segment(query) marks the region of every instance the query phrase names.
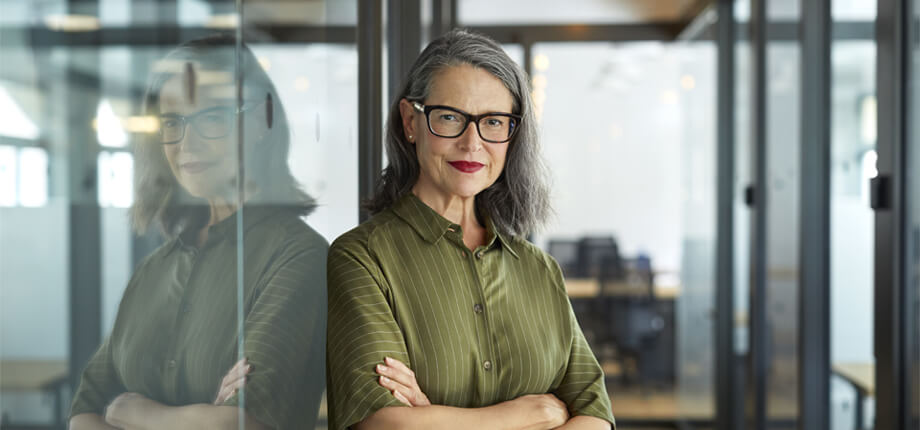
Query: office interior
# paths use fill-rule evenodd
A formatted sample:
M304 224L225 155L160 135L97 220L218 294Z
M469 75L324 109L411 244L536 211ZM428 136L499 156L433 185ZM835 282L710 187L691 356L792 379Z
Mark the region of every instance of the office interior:
M128 220L134 194L136 140L158 127L141 109L148 76L158 60L182 42L222 31L251 47L284 102L293 135L288 162L297 181L319 204L305 221L330 242L369 217L360 206L387 160L382 147L385 117L406 71L428 41L458 26L493 37L530 76L546 161L552 174L554 216L547 228L526 238L560 262L575 315L603 370L618 429L891 429L920 429L920 141L914 126L920 123L920 2L907 0L239 0L0 0L0 427L7 429L66 429L70 401L83 366L112 329L122 294L136 265L164 242L155 232L135 235ZM326 428L324 405L316 428Z

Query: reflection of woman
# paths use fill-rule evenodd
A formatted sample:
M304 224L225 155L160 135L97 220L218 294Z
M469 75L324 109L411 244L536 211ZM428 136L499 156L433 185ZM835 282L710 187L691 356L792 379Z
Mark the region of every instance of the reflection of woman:
M390 164L370 205L375 217L336 240L329 252L329 321L327 359L330 428L481 428L610 428L613 418L601 370L574 319L557 262L521 237L541 223L548 211L544 170L539 160L536 127L526 76L494 42L482 36L456 30L432 42L417 59L389 115L387 140Z
M159 131L153 142L142 142L137 149L138 183L133 214L135 226L140 232L156 224L170 239L140 264L125 291L112 332L86 367L72 406L71 428L236 428L242 406L247 428L312 428L324 386L325 282L326 241L300 219L316 206L296 184L287 164L289 131L285 114L273 85L248 48L242 47L239 63L243 74L241 104L237 100L233 38L213 37L187 43L158 63L146 98L147 113L159 117ZM243 312L243 321L237 321L238 304Z

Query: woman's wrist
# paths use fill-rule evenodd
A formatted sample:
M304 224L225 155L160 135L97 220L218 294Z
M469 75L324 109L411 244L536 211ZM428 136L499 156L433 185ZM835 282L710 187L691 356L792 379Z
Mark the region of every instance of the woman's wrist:
M106 423L117 428L140 428L145 427L151 423L151 418L155 416L156 410L163 407L161 404L142 395L137 393L123 393L117 397L106 409L105 417L104 418Z

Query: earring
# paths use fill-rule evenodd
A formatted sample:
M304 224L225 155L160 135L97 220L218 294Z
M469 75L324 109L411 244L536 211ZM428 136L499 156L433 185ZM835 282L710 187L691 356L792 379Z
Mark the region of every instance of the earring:
M412 142L413 142L414 135L413 137L413 135L409 135L408 138L409 141Z

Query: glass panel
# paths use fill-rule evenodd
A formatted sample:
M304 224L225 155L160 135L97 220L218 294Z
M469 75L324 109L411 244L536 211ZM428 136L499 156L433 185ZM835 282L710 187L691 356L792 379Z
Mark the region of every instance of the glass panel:
M287 412L287 418L272 423L275 428L314 427L325 428L327 417L325 404L326 255L329 242L358 224L358 138L356 114L358 110L357 49L353 42L333 39L334 33L327 32L314 39L281 39L265 41L255 36L246 41L258 63L258 72L242 82L242 93L261 105L251 130L242 132L244 147L251 144L251 152L244 153L246 174L253 180L265 180L265 186L245 202L243 228L256 224L252 229L243 231L241 241L248 259L242 265L251 275L277 269L277 274L267 278L268 286L245 317L243 354L256 369L267 367L280 370L272 384L254 385L245 391L247 406L255 411ZM315 2L311 25L332 26L356 18L357 0ZM244 5L246 25L285 25L284 10L275 3L247 1ZM274 406L277 393L285 393L286 405ZM255 256L261 253L266 257L273 254L274 263ZM244 285L243 289L260 288L261 280L252 286ZM262 314L267 311L273 313L269 318ZM262 365L253 361L261 356Z
M754 184L752 124L753 118L752 51L752 47L745 28L749 25L749 14L750 0L735 0L735 7L735 108L734 119L735 123L733 208L734 214L733 248L734 282L734 335L736 392L737 396L733 401L737 419L733 425L737 428L742 428L746 418L743 412L747 393L748 357L750 349L749 321L750 311L750 300L752 221L753 212L745 200L746 189Z
M534 95L544 132L545 153L554 177L556 218L545 233L533 239L561 263L579 321L607 375L607 384L618 420L635 422L680 419L713 419L712 328L715 184L715 47L709 42L675 44L636 42L632 43L547 43L534 45Z
M764 186L766 194L766 265L767 269L766 290L767 349L766 414L769 428L787 428L796 422L798 415L798 298L800 168L799 164L800 118L800 48L797 42L768 39L766 53L766 170L767 182ZM776 0L767 3L768 22L797 20L800 8L798 0Z
M876 58L874 41L849 41L835 40L832 45L831 160L831 265L830 269L831 291L831 362L833 373L831 388L830 409L833 429L874 428L874 398L864 395L873 386L875 362L873 337L874 289L874 214L869 204L869 182L876 174L876 125L875 70Z
M112 0L70 2L54 0L26 6L20 2L0 2L0 116L0 310L0 404L3 427L64 428L71 415L100 424L106 406L114 424L119 409L110 402L138 400L118 395L131 391L168 408L157 410L167 414L186 404L244 406L247 416L275 428L326 426L322 407L325 331L325 258L328 241L357 224L357 57L353 39L337 27L355 25L356 1L313 1L306 5L246 4L244 24L234 3L182 0L171 2ZM246 357L256 370L236 394L231 386L221 395L221 382L239 358ZM239 51L234 31L242 23L251 37Z

